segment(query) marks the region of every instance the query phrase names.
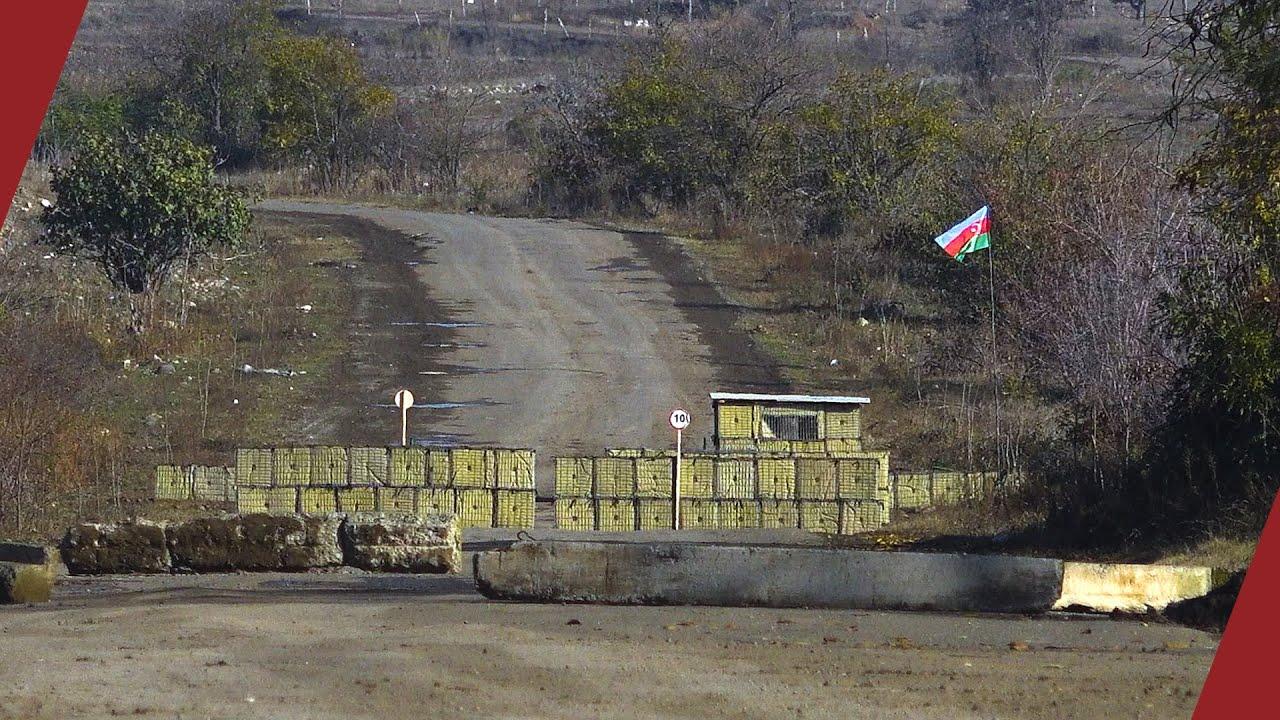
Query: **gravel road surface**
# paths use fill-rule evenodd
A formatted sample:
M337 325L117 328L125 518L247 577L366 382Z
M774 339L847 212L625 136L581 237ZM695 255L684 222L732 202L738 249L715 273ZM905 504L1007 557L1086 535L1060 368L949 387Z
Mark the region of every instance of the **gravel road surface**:
M474 593L469 577L371 575L343 573L72 578L65 583L51 606L0 607L0 718L53 719L123 716L186 718L614 718L1068 719L1189 717L1218 639L1183 627L1098 618L969 616L820 610L544 605L487 602Z
M539 453L538 481L543 495L552 492L551 458L565 453L598 453L607 447L668 446L675 442L665 419L673 407L682 406L694 415L685 441L695 445L711 432L708 392L715 389L781 391L778 373L735 324L738 316L670 240L656 234L611 232L578 222L432 213L366 206L270 200L259 205L258 212L283 213L317 232L338 231L360 239L364 257L351 271L357 294L352 323L354 355L332 391L309 408L311 442L388 443L398 440L398 413L385 405L397 387L411 387L423 407L411 415L411 434L428 440L535 448Z

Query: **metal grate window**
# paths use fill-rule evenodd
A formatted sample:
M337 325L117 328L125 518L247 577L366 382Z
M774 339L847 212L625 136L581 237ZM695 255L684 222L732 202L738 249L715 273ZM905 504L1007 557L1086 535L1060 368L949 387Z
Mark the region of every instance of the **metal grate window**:
M784 440L808 441L819 439L817 413L792 414L777 414L766 412L762 415L764 423L774 438Z

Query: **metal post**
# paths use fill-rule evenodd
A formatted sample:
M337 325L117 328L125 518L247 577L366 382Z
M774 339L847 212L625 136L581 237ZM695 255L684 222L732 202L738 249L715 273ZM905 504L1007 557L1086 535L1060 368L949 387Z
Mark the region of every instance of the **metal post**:
M680 490L681 468L682 444L682 430L677 429L677 440L676 447L675 468L673 480L673 495L672 530L680 530Z

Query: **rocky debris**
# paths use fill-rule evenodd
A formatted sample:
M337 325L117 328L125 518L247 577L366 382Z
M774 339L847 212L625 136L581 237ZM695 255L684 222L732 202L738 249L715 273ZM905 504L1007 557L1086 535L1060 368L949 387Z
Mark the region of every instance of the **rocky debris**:
M306 370L301 370L295 371L295 370L272 368L257 368L248 364L244 364L241 368L241 372L245 374L262 374L283 377L290 377L306 375Z
M341 515L277 515L254 513L213 518L199 518L170 526L167 531L169 551L175 568L199 571L300 571L343 564L343 553L338 537Z
M342 523L342 542L348 565L373 571L420 573L456 573L461 567L461 537L456 517L450 513L423 517L378 513L354 513Z
M82 523L69 529L60 547L63 560L72 575L125 573L167 573L171 570L170 556L166 543L164 524L143 520L120 523Z
M1243 583L1245 571L1238 571L1224 583L1203 596L1172 603L1164 609L1163 615L1170 620L1184 625L1217 632L1224 631L1238 595Z
M52 565L5 562L0 562L0 603L15 603L19 604L48 602L51 596L55 577Z

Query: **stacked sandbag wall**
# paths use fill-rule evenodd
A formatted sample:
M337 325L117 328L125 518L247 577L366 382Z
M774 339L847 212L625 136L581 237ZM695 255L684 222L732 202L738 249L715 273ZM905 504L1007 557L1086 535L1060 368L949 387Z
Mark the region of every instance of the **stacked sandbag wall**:
M158 500L172 500L235 503L236 491L233 468L191 465L187 466L171 465L161 465L156 468L154 483L154 498Z
M924 472L895 471L891 474L895 507L905 513L974 502L1009 494L1022 487L1022 474L1015 472L966 472L933 470Z
M749 454L737 455L694 453L682 456L680 497L682 526L689 529L794 528L845 534L875 529L889 522L893 496L889 480L887 451L833 455ZM669 528L671 523L674 456L668 452L627 450L608 453L605 457L563 457L555 459L556 525L562 529L624 531Z
M422 517L442 513L457 514L461 527L493 527L524 528L533 527L535 502L534 451L522 449L488 448L355 447L294 447L238 450L234 472L238 512L293 513L307 514L373 512L401 513Z

